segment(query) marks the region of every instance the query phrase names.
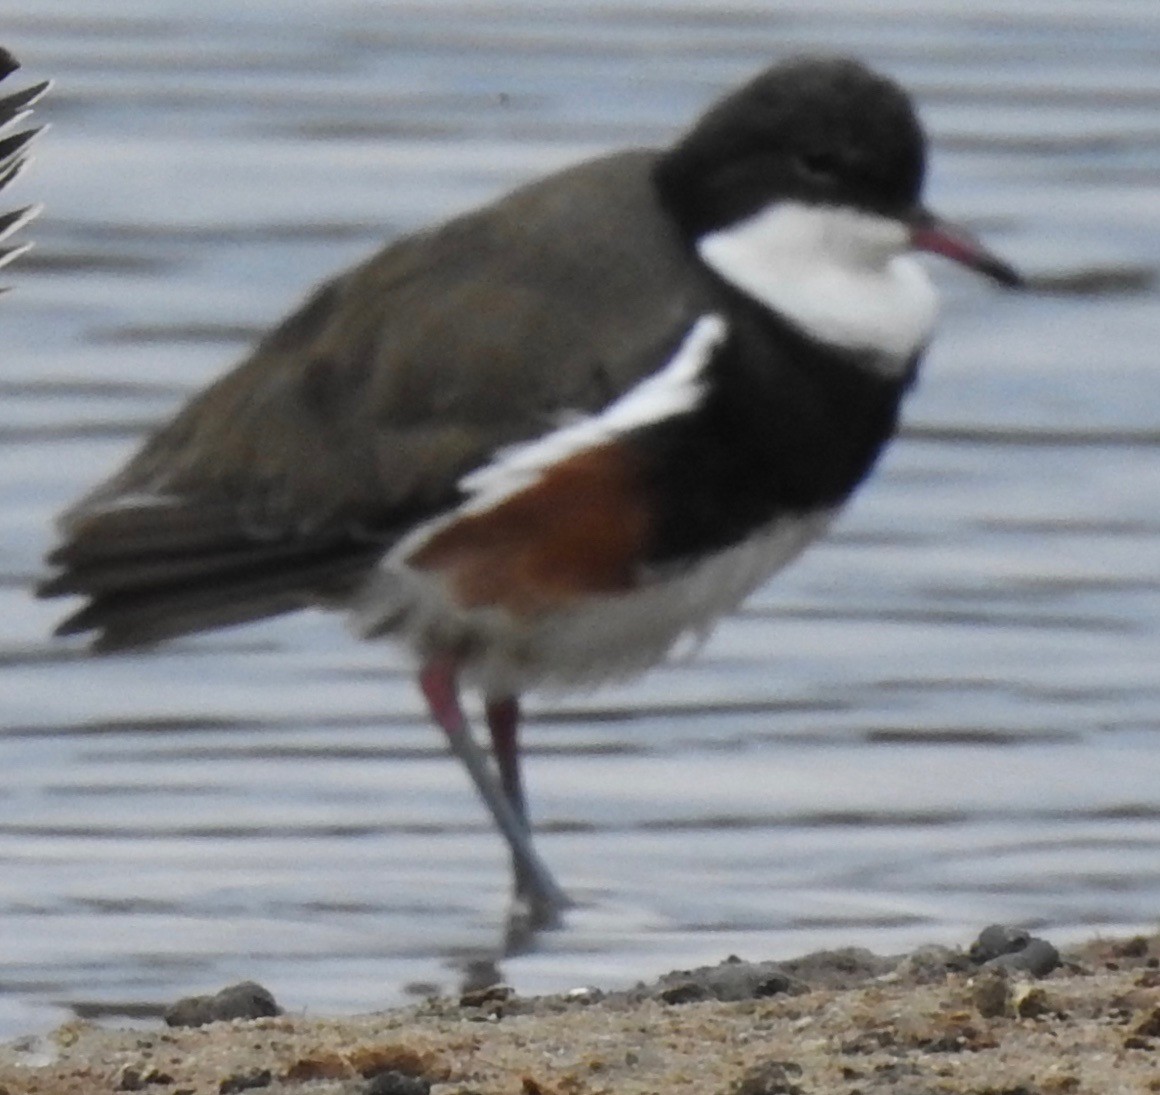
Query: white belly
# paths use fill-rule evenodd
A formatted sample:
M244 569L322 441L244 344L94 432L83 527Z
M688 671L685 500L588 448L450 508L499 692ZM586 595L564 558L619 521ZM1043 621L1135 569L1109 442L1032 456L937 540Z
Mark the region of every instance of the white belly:
M462 659L464 677L490 695L518 694L532 687L565 688L631 675L662 661L677 642L689 634L706 633L718 620L826 530L834 511L828 510L780 519L743 542L686 567L658 572L630 594L584 598L568 608L519 619L497 608L464 610L452 604L439 577L385 561L362 592L354 608L355 627L365 635L395 634L410 642L421 658L434 652L456 651Z

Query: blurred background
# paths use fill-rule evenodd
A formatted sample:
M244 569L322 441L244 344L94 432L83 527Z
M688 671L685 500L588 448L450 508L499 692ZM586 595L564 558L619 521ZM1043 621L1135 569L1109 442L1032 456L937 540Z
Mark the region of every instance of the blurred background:
M851 943L887 952L925 942L965 943L992 920L1032 926L1056 941L1155 927L1160 903L1160 308L1160 5L1146 0L886 0L872 2L451 2L0 0L2 40L26 65L8 84L56 79L36 118L53 122L8 203L46 202L0 309L0 1037L46 1028L70 1015L143 1014L182 995L253 977L292 1010L370 1010L459 984L465 964L495 954L502 933L509 865L468 782L426 720L400 651L351 641L339 618L310 614L127 656L94 660L48 633L67 606L30 597L55 512L113 468L149 427L227 365L316 282L396 236L487 200L525 179L617 146L668 142L714 97L778 58L801 51L850 51L898 78L915 94L932 139L929 203L972 227L1033 277L1033 292L1009 295L932 259L945 313L898 443L831 535L724 624L696 657L593 695L532 698L527 768L541 851L582 906L535 951L501 962L498 972L522 992L625 983L735 953L758 960Z

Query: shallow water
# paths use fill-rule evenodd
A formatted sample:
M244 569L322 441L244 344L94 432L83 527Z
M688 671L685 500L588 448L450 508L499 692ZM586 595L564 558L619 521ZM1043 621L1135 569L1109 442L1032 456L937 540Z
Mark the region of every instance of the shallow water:
M70 1014L141 1014L178 996L251 976L295 1010L368 1010L459 983L463 966L498 947L508 884L505 856L464 778L425 719L400 651L351 642L336 618L305 616L99 661L47 636L63 607L29 597L55 512L118 462L144 430L225 365L320 278L400 232L468 207L555 166L618 145L666 141L715 94L783 54L823 48L856 52L913 88L933 138L930 204L974 227L1037 280L1038 292L1009 296L941 266L946 315L898 444L830 536L723 625L696 657L586 697L533 697L526 746L541 851L582 906L536 950L501 963L502 976L523 991L623 982L734 953L761 959L851 942L885 951L930 940L961 942L992 920L1034 925L1056 940L1154 925L1160 904L1160 408L1156 395L1160 230L1160 8L1151 1L906 4L538 4L200 3L57 0L33 6L0 1L4 43L57 87L39 114L54 123L15 198L47 202L33 252L6 278L0 444L0 1036L44 1028Z

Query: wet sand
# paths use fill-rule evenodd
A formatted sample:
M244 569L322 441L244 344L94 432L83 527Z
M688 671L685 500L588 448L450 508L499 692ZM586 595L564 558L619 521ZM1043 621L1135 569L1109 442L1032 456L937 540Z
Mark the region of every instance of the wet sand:
M106 1029L83 1022L68 1023L46 1037L25 1039L0 1048L0 1091L9 1095L91 1095L138 1090L164 1095L220 1095L244 1091L378 1095L736 1095L838 1095L962 1093L973 1095L1111 1095L1160 1091L1160 936L1116 941L1098 940L1066 953L1057 969L1041 978L972 962L965 952L935 947L888 959L855 949L826 952L793 962L755 966L732 959L708 970L677 973L621 994L579 989L566 995L523 999L502 987L374 1015L336 1018L291 1014L190 1028ZM706 999L712 993L741 999Z

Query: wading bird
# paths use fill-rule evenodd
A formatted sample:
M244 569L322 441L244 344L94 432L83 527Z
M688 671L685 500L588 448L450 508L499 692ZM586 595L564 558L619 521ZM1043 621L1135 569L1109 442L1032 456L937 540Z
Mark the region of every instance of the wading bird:
M50 85L48 80L26 89L0 95L0 190L9 185L23 169L27 161L29 146L39 129L26 129L6 135L4 131L25 118ZM0 267L5 266L29 248L31 243L9 244L5 242L39 212L39 206L28 206L12 211L0 212ZM15 58L0 46L0 81L4 80L20 67Z
M520 695L540 685L579 686L640 671L660 661L684 633L703 631L823 533L894 433L899 407L934 328L936 295L913 250L936 252L1008 286L1019 281L1013 269L922 205L925 140L909 98L896 84L849 58L803 58L774 66L716 104L670 147L609 154L524 186L491 205L398 241L321 287L232 370L195 397L117 472L64 514L44 595L81 594L88 602L60 625L60 634L92 632L97 650L122 649L319 605L347 611L364 637L393 636L412 648L429 710L469 772L512 850L517 897L543 924L568 904L530 838L517 739ZM461 682L481 689L496 769L472 736L460 704Z

